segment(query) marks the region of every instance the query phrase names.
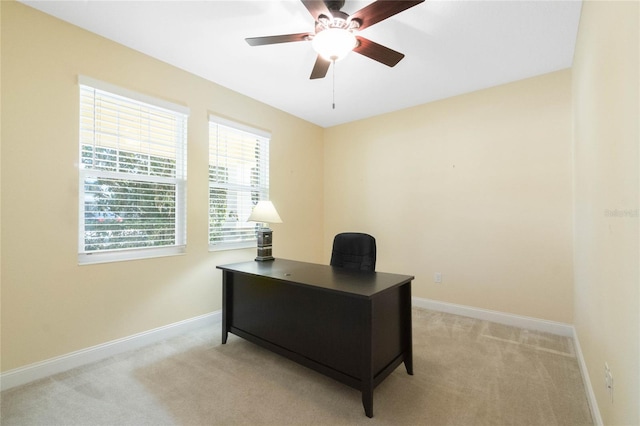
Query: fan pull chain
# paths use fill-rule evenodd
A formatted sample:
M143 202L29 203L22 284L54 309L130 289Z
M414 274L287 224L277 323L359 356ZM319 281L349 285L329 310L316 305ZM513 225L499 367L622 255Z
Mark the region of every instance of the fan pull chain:
M332 83L333 87L332 88L332 97L333 95L332 104L332 109L336 110L335 109L335 73L336 63L335 59L331 62L333 62L332 73L333 73L332 80L333 80Z

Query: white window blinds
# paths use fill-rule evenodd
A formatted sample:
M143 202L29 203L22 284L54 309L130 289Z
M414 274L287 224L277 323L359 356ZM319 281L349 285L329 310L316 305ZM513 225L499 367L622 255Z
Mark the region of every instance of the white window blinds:
M188 111L183 107L152 99L88 79L80 79L80 213L79 254L81 263L87 263L171 254L182 251L186 242L186 138ZM155 103L143 102L138 99L150 100ZM111 91L102 90L106 85Z
M256 222L246 222L258 200L268 199L269 191L269 148L270 134L212 116L209 122L209 243L211 249L216 250L249 247L256 246Z

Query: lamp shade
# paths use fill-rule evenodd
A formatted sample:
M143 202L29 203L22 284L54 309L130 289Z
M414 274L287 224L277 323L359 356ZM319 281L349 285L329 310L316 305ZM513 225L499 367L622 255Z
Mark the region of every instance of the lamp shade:
M248 221L262 222L267 223L282 223L282 221L272 202L270 201L262 200L254 207L252 212L248 219Z

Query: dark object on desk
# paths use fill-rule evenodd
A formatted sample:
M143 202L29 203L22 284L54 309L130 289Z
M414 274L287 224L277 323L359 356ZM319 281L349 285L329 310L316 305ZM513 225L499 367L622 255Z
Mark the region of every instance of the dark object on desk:
M222 344L226 343L229 332L261 346L361 391L363 406L368 417L373 417L373 389L403 362L408 374L412 375L411 283L413 276L374 272L362 272L328 266L280 259L269 262L248 262L218 266L223 272Z
M254 259L257 261L261 261L274 260L274 257L272 255L272 232L270 228L261 227L257 232L257 257Z
M374 237L370 235L362 233L340 233L335 236L334 240L330 265L334 266L363 271L375 271L376 257L376 242Z

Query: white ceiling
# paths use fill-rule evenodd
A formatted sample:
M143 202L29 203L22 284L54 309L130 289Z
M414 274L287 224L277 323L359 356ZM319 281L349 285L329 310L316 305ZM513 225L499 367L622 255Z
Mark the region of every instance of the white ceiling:
M335 109L332 109L333 68L324 79L309 80L316 56L309 42L301 42L251 47L244 41L245 37L286 34L313 31L314 24L310 14L299 0L225 1L41 1L21 0L26 4L64 20L323 127L327 127L571 67L581 8L580 0L566 1L515 0L489 1L429 0L361 31L361 36L406 54L405 58L393 69L353 52L335 65ZM342 10L350 14L372 2L348 0Z

